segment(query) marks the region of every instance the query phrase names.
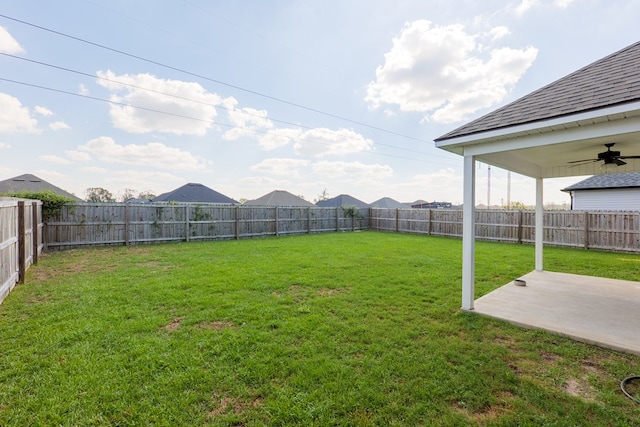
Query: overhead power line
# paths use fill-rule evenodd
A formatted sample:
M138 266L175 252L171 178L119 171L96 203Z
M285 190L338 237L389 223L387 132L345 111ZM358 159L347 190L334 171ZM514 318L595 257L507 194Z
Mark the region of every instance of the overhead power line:
M428 143L429 141L403 134L387 129L382 128L362 122L344 117L297 103L232 84L183 69L127 52L65 33L19 19L2 14L0 14L0 17L28 26L96 47L161 67L175 71L237 90L281 103L301 109L326 116L400 137L421 142Z
M121 81L104 77L81 71L48 63L18 56L2 52L0 52L1 55L18 60L52 68L67 72L117 84L120 85L150 92L165 96L209 106L230 112L238 113L247 116L265 119L265 117L257 114L253 114L245 111L232 109L218 104L214 104L199 100L144 87ZM279 123L309 130L319 129L287 121L274 118L268 118L268 120ZM400 150L425 155L430 154L422 151L405 148L383 143L375 142L378 145ZM323 133L329 133L324 130Z
M281 137L282 135L273 132L243 127L208 119L204 119L160 110L152 108L130 104L126 103L82 94L26 82L0 77L0 81L16 84L49 91L72 96L104 102L110 104L133 108L137 109L171 116L191 120L209 123L230 128L237 128L260 134L277 136ZM361 150L364 152L380 156L427 163L427 161L414 158L402 157L374 151L370 150ZM331 144L302 138L291 137L287 137L288 139L322 145L331 146Z

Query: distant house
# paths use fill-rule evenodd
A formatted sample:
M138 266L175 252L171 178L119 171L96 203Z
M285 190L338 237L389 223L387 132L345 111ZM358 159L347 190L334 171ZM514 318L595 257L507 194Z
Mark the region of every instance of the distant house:
M397 201L393 199L388 197L384 197L371 203L370 204L371 207L376 208L407 208L410 207L406 204Z
M627 210L640 211L640 172L630 172L628 173L596 175L565 188L561 190L570 194L571 198L571 210Z
M318 201L315 206L322 207L351 207L349 206L360 208L369 208L370 205L356 198L349 195L344 194L325 200Z
M275 207L282 206L280 207L289 206L314 206L313 204L300 197L286 191L276 190L254 200L249 200L243 204L245 205L252 206L270 206Z
M54 193L68 198L74 201L79 202L83 200L70 193L32 174L24 174L0 182L0 194L24 191L36 192L45 191L50 191Z
M421 202L415 203L411 205L411 208L418 209L451 209L452 207L452 203L448 202L438 202L434 201L432 202Z
M151 200L154 202L167 202L190 203L209 203L232 204L239 204L239 202L207 187L199 183L189 183L170 192L162 194Z

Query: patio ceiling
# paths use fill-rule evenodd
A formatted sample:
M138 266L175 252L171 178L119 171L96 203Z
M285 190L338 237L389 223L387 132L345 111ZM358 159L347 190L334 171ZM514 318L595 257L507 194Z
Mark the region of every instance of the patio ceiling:
M607 150L604 144L614 142L612 150L620 151L622 155L640 155L640 101L586 112L486 131L476 134L465 135L435 142L437 147L462 155L473 155L479 161L524 175L536 178L550 178L640 171L640 159L625 159L626 165L605 168L602 161L575 164L571 161L597 158L597 154Z

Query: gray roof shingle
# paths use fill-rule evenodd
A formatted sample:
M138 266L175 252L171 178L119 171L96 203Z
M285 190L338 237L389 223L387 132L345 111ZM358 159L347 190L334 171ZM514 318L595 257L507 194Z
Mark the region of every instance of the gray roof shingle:
M172 201L182 203L196 203L194 202L207 203L240 204L237 201L226 196L199 183L189 183L170 192L162 194L154 198L152 202L168 202Z
M0 193L7 193L25 191L39 192L40 191L51 191L56 194L67 197L75 201L82 201L80 198L34 175L30 174L24 174L6 180L0 181Z
M628 172L630 173L610 174L596 175L569 186L561 190L567 192L578 190L612 189L619 188L640 188L640 172Z
M349 195L344 194L325 200L318 201L315 206L322 207L339 207L354 206L358 208L366 208L370 207L368 204L356 198Z
M278 206L282 207L289 206L313 206L313 204L289 192L281 190L275 190L257 199L245 202L245 205L254 206Z
M630 102L640 100L640 41L633 44L576 71L513 102L460 127L436 139L437 141L548 119Z

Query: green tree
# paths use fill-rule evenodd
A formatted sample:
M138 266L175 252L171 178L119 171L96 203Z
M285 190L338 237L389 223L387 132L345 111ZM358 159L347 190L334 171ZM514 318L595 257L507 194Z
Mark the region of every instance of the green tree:
M115 202L115 199L111 192L103 188L99 187L90 187L92 188L87 188L86 193L86 201L91 202Z

